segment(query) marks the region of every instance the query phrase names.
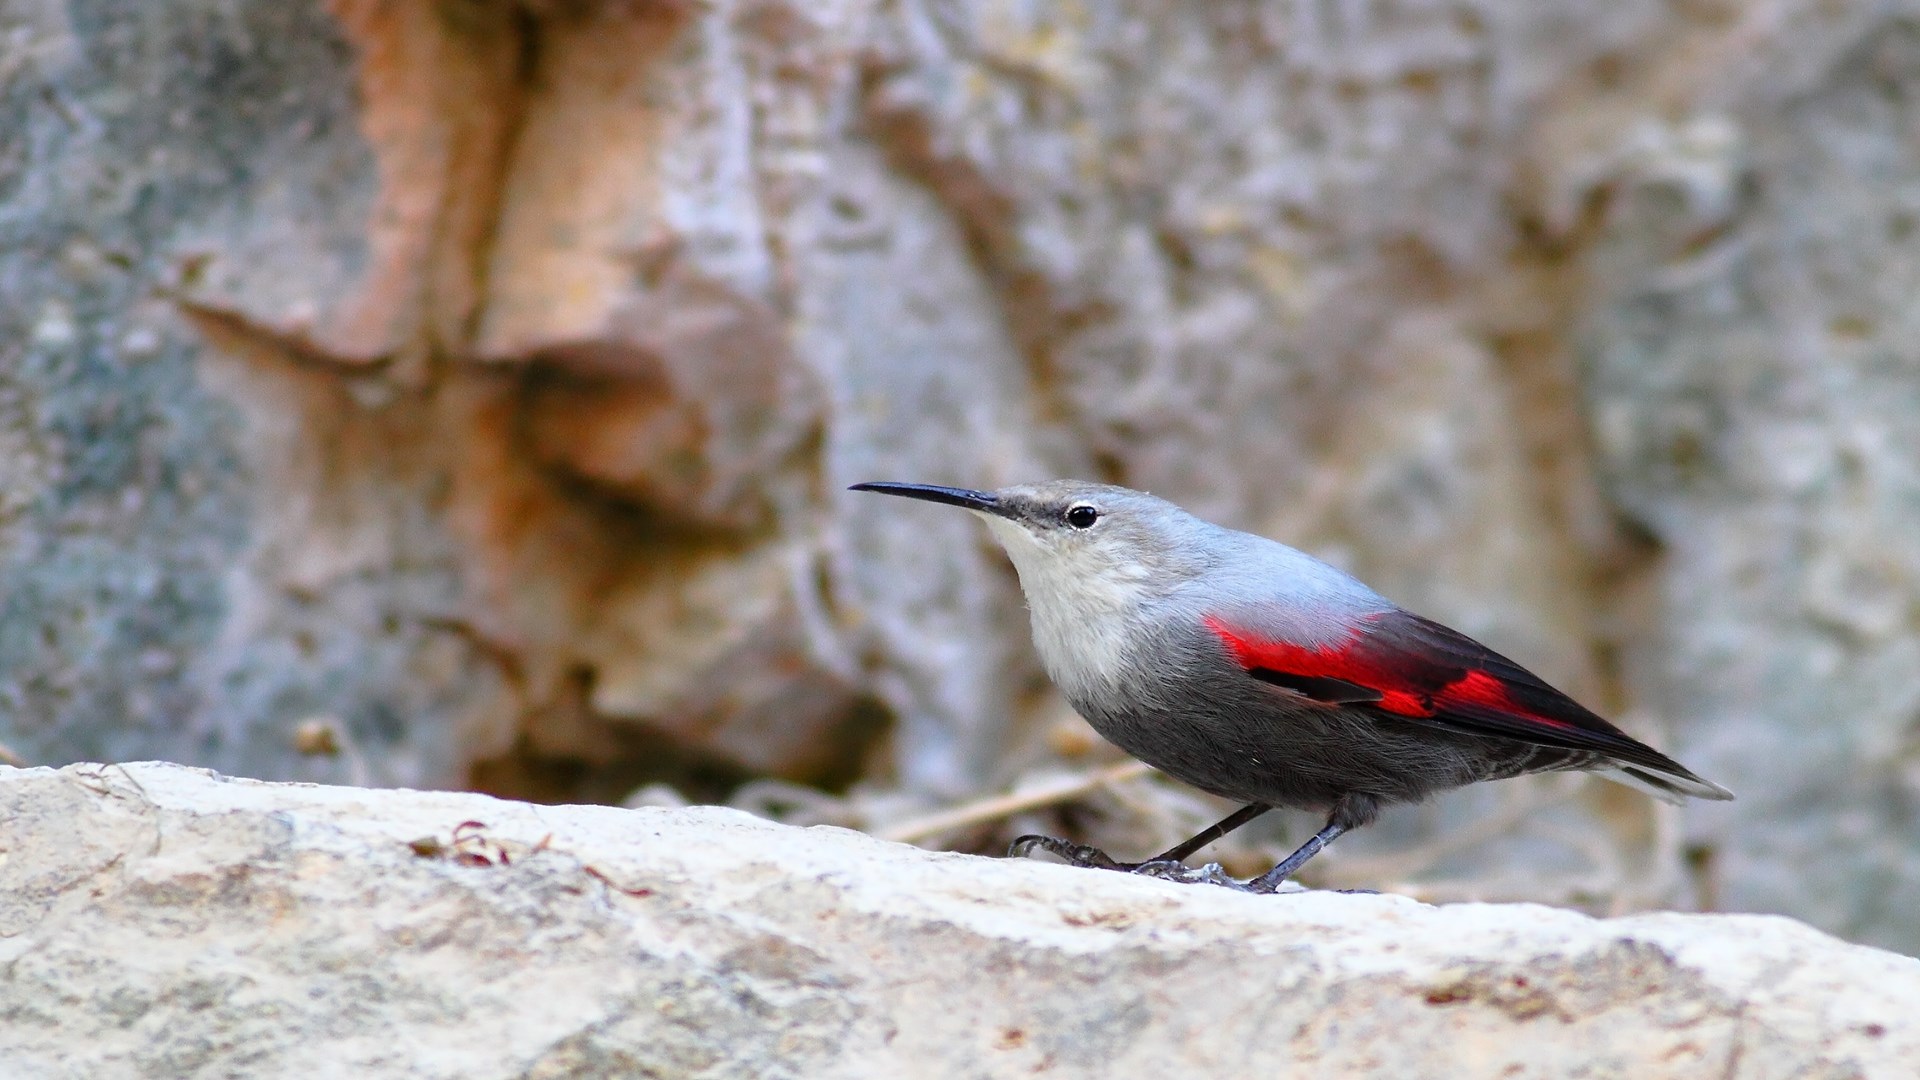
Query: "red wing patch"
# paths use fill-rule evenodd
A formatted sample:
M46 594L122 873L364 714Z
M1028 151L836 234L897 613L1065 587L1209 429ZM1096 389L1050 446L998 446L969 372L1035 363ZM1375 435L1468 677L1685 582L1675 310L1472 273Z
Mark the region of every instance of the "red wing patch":
M1413 648L1399 649L1364 627L1353 630L1345 640L1314 648L1259 639L1234 629L1215 616L1207 616L1204 623L1230 650L1239 664L1254 676L1329 703L1367 704L1402 717L1429 718L1449 714L1497 715L1518 724L1538 724L1561 729L1576 729L1580 726L1520 705L1501 676L1465 666L1452 657L1428 656ZM1347 690L1329 694L1325 688L1332 685L1367 691L1364 695Z
M1525 708L1516 702L1506 682L1495 676L1479 670L1469 670L1444 688L1437 696L1437 700L1444 709L1463 711L1467 709L1478 709L1511 715L1529 722L1572 730L1578 726L1571 722L1542 714L1538 711Z
M1328 704L1376 710L1383 715L1479 735L1499 737L1570 750L1594 752L1671 777L1680 777L1724 796L1676 762L1635 739L1510 660L1442 624L1397 609L1368 615L1339 641L1312 648L1268 640L1209 614L1203 622L1250 676Z
M1206 626L1226 644L1242 667L1260 678L1264 672L1277 677L1268 680L1297 690L1316 680L1330 680L1371 691L1373 706L1402 716L1423 717L1434 715L1432 695L1396 677L1363 653L1364 635L1356 631L1344 642L1313 648L1257 639L1234 630L1212 615L1205 618ZM1309 696L1331 701L1325 696L1309 692Z

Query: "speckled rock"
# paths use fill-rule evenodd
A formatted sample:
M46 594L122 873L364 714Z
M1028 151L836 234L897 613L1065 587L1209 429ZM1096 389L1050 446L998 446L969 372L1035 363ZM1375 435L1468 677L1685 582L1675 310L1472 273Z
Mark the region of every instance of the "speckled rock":
M1920 961L1840 942L1783 917L1651 915L1605 920L1533 905L1425 905L1395 896L1300 892L1260 898L1038 863L931 854L832 828L792 829L732 811L539 807L476 796L240 782L179 766L0 770L0 1050L13 1076L68 1077L275 1075L444 1078L596 1076L761 1077L1289 1075L1435 1077L1908 1077L1920 1050Z

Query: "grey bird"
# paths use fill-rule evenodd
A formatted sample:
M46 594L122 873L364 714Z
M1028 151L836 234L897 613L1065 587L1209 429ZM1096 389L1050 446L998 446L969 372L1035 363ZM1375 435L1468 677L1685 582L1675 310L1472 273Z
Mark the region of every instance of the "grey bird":
M1211 524L1158 497L1113 485L1059 480L984 491L912 483L866 482L851 488L961 507L980 516L1011 558L1030 609L1034 641L1046 671L1076 710L1104 737L1140 760L1196 788L1243 804L1243 808L1194 837L1142 863L1120 863L1098 849L1047 836L1021 836L1010 855L1043 849L1079 865L1270 893L1343 832L1370 824L1383 808L1474 783L1545 771L1588 770L1669 802L1731 799L1733 794L1630 736L1515 663L1453 629L1409 612L1319 559L1269 539ZM1267 872L1243 883L1213 867L1187 868L1183 861L1195 851L1278 806L1327 813L1325 828Z

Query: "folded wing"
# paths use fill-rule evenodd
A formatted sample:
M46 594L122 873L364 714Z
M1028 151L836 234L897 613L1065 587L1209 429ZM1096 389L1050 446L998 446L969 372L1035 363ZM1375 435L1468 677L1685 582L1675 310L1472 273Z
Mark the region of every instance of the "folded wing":
M1314 700L1373 711L1385 722L1425 723L1471 734L1518 740L1536 745L1600 754L1615 765L1602 774L1673 802L1684 796L1730 800L1732 794L1635 739L1510 660L1451 628L1396 608L1360 615L1344 637L1312 646L1294 644L1220 616L1209 616L1205 622L1249 676Z

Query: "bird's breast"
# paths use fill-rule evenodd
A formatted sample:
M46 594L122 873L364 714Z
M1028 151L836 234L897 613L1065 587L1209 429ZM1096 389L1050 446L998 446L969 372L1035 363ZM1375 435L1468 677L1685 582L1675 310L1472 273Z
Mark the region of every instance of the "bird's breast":
M1107 697L1122 681L1129 664L1133 636L1124 615L1111 611L1077 609L1071 605L1032 606L1032 628L1036 649L1050 678L1073 702Z

